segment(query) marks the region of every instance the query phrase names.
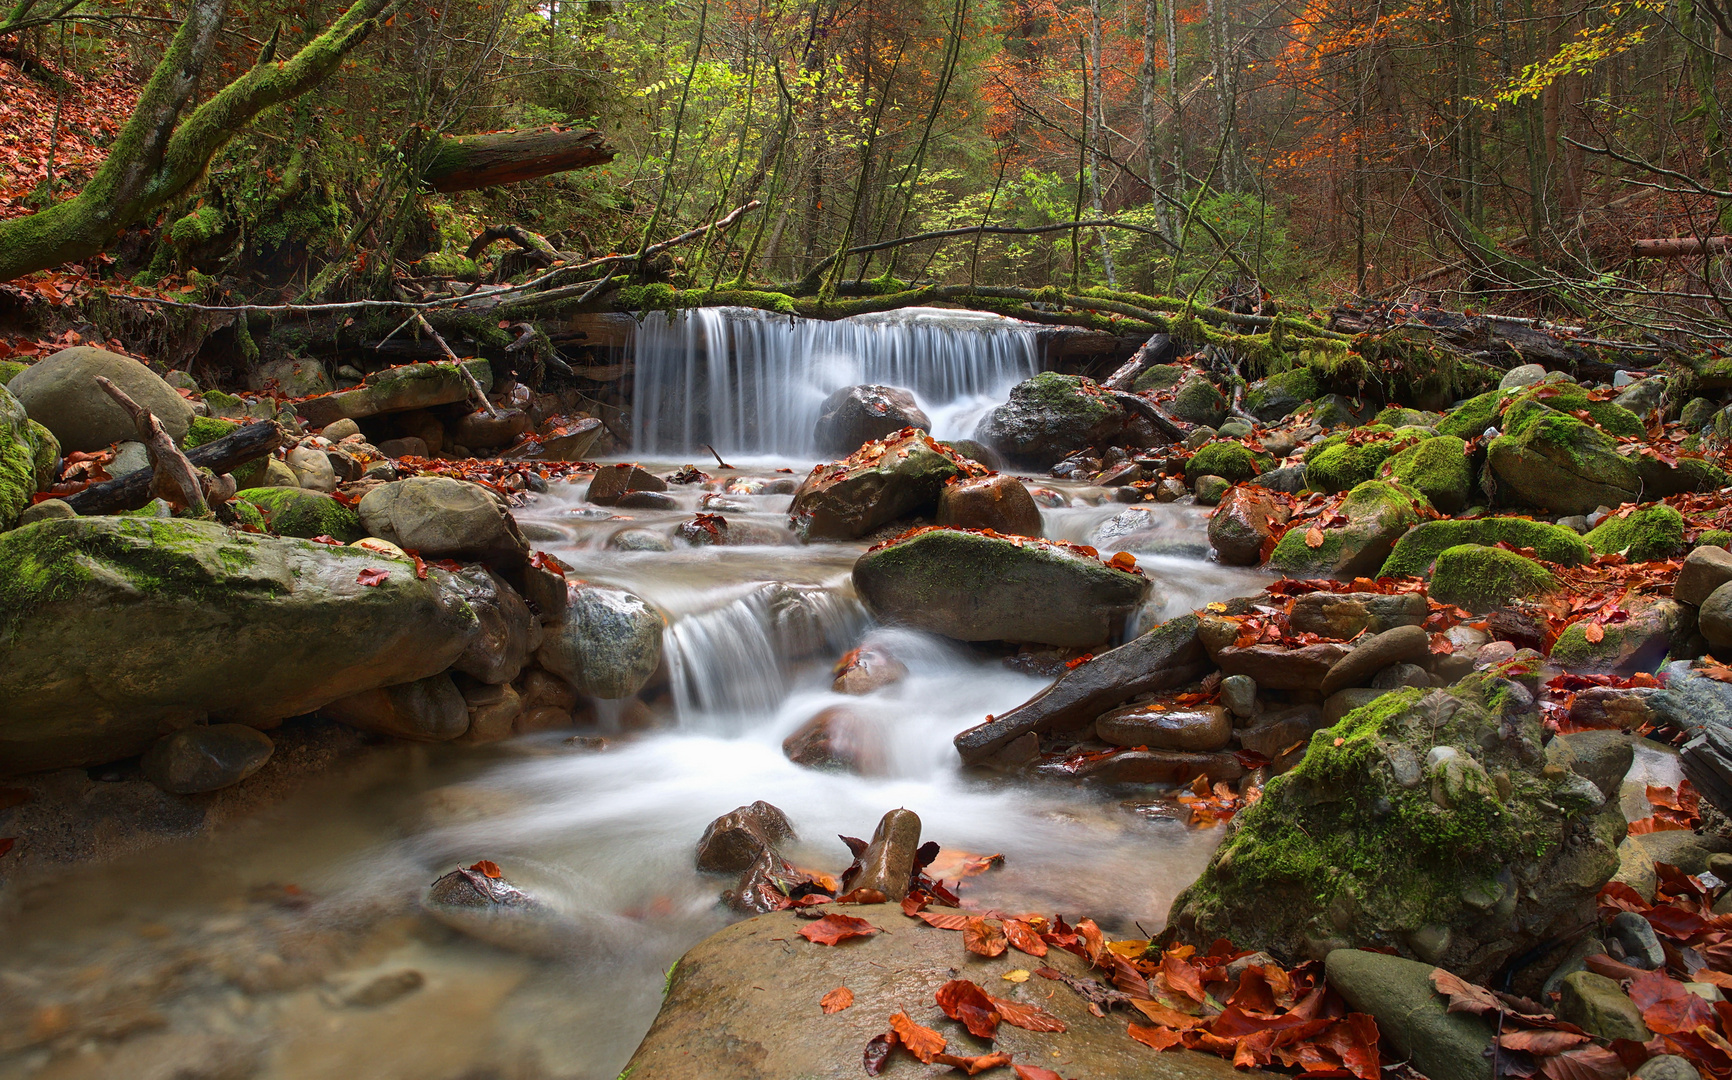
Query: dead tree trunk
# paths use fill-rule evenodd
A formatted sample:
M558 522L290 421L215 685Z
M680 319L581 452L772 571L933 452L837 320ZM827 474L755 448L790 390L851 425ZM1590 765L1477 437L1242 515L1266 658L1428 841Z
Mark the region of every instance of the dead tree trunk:
M229 472L240 465L268 454L282 443L282 431L275 422L266 420L243 427L222 438L185 452L183 459L193 468L207 468L219 475ZM98 515L139 508L149 501L154 472L142 470L91 487L63 498L79 515Z
M438 192L456 192L512 183L571 170L609 163L616 154L597 130L553 128L442 138L421 179Z

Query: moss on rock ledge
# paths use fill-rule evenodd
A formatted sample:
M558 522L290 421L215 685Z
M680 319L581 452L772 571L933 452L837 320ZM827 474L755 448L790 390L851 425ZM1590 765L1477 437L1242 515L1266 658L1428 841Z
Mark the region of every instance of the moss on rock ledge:
M1406 575L1423 576L1428 574L1434 560L1445 549L1466 544L1491 546L1503 541L1514 547L1534 549L1538 557L1547 562L1571 566L1586 562L1592 554L1586 542L1571 530L1549 523L1511 517L1490 517L1467 520L1442 520L1425 522L1403 536L1379 572L1384 576Z
M1504 606L1519 598L1540 596L1554 591L1559 585L1553 574L1535 561L1502 548L1465 544L1446 549L1437 556L1429 593L1430 597L1441 603L1457 605L1470 611L1481 612Z
M1684 521L1678 510L1663 504L1655 504L1631 510L1628 514L1611 514L1597 527L1586 534L1583 540L1598 554L1623 553L1630 561L1644 561L1667 558L1680 552L1683 546Z

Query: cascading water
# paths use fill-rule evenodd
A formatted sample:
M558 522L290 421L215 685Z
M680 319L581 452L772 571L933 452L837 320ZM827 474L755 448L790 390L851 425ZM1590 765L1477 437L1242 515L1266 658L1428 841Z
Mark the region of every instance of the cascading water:
M811 458L817 453L813 432L822 401L837 388L864 383L898 386L913 391L940 438L967 438L984 408L1003 400L1012 386L1039 372L1037 329L1029 324L986 313L916 308L831 322L793 318L746 308L699 308L672 316L657 311L647 315L636 333L633 420L634 453L689 454L708 444L725 454Z

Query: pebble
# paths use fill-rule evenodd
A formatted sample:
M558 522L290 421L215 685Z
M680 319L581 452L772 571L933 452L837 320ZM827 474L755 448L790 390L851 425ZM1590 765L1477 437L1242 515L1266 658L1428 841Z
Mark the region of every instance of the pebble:
M1621 912L1612 919L1608 933L1623 949L1626 964L1646 970L1662 970L1665 965L1665 954L1655 931L1644 917L1633 912Z
M1223 679L1219 687L1220 699L1237 718L1248 718L1253 715L1256 705L1257 685L1254 679L1246 675L1232 675Z

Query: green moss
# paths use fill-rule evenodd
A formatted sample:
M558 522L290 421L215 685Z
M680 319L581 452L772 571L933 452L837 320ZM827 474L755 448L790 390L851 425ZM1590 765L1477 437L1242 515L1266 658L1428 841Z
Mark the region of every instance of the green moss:
M1309 529L1290 528L1278 542L1267 565L1290 577L1315 577L1341 573L1347 576L1372 573L1397 537L1404 535L1420 519L1415 504L1424 505L1423 497L1384 481L1370 480L1357 485L1341 503L1340 513L1347 518L1346 524L1322 528L1322 543L1315 549L1305 542Z
M1442 418L1439 414L1399 406L1391 405L1380 411L1373 419L1372 423L1393 428L1412 427L1435 428Z
M1399 432L1373 425L1331 436L1308 449L1304 456L1306 485L1314 491L1335 492L1348 490L1376 476L1379 468L1391 455L1424 437L1420 431Z
M1550 413L1566 415L1584 411L1593 423L1613 436L1641 436L1645 430L1639 417L1613 402L1592 400L1583 388L1573 383L1549 382L1481 395L1459 405L1437 426L1437 432L1472 440L1491 427L1497 427L1506 435L1517 435L1537 419Z
M27 420L26 440L32 450L35 475L35 491L45 491L52 485L61 455L62 448L57 438L48 428L34 420Z
M235 421L210 417L193 417L189 424L187 432L182 444L185 449L191 449L217 440L239 429L241 425Z
M0 361L0 386L6 386L13 377L27 369L28 365L15 361Z
M1477 439L1488 427L1493 427L1498 407L1504 398L1497 390L1467 400L1456 406L1435 426L1438 433L1459 437L1465 440Z
M226 224L226 217L216 206L206 205L195 210L174 222L167 234L169 242L176 247L185 248L208 242L220 236Z
M1732 530L1717 530L1705 530L1698 538L1695 546L1712 546L1726 548L1732 545Z
M1465 442L1456 436L1436 436L1419 442L1393 455L1382 464L1378 475L1421 493L1443 514L1458 513L1465 507L1472 488L1473 471Z
M1684 521L1677 510L1664 504L1653 504L1622 514L1609 515L1598 527L1585 534L1584 541L1598 554L1623 553L1630 561L1645 561L1667 558L1682 550Z
M1219 390L1205 377L1198 375L1185 379L1174 398L1170 410L1175 417L1188 422L1219 426L1227 414L1228 402Z
M235 501L253 504L263 514L267 527L279 535L309 538L326 535L348 544L368 535L355 510L340 503L330 495L299 488L270 487L266 488L250 488L237 493Z
M235 499L229 504L238 523L244 526L249 526L264 531L268 531L268 523L262 511L254 504L245 500Z
M1270 459L1260 459L1241 443L1228 440L1220 440L1206 443L1196 451L1186 464L1185 473L1187 482L1194 485L1198 477L1205 475L1216 475L1235 483L1246 482L1267 469Z
M1429 590L1432 599L1480 613L1505 605L1518 598L1540 596L1555 591L1558 583L1553 574L1535 561L1501 548L1465 544L1447 548L1437 556Z
M1540 559L1552 563L1571 566L1587 562L1592 553L1582 537L1568 529L1548 523L1509 517L1493 517L1468 520L1433 520L1418 525L1401 538L1380 571L1383 576L1405 575L1426 576L1438 555L1446 549L1467 544L1491 546L1504 542L1518 548L1533 548Z
M481 272L479 265L472 259L460 254L445 252L434 252L425 256L414 264L413 268L419 275L460 278L478 278Z
M1271 375L1251 385L1244 398L1246 411L1264 421L1279 419L1294 411L1302 404L1315 398L1322 392L1317 377L1308 366Z
M1178 385L1190 369L1180 365L1161 364L1148 367L1134 382L1132 388L1134 392L1165 389Z

